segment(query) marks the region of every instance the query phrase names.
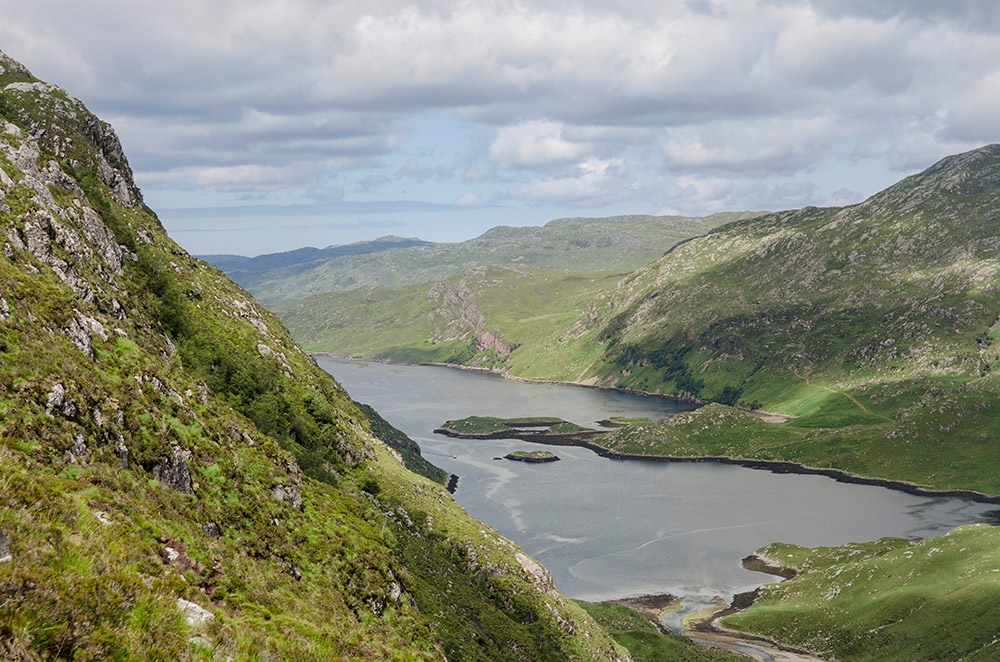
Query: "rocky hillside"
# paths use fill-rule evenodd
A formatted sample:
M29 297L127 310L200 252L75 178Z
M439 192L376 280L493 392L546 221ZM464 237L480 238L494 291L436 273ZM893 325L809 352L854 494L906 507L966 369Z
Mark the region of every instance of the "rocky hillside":
M70 659L297 659L443 659L461 660L626 659L627 655L586 613L555 591L544 569L487 526L468 517L441 486L407 471L340 387L295 344L277 319L214 268L188 255L170 240L137 189L115 132L62 89L37 80L22 66L0 53L0 500L0 658L12 660Z
M707 236L680 246L670 255L622 282L606 299L600 332L607 348L603 374L630 385L747 403L760 399L795 414L791 401L813 377L828 379L873 372L895 381L916 374L972 377L987 373L995 353L989 350L1000 310L996 295L1000 282L1000 146L995 145L946 159L855 206L839 209L810 208L770 215L718 228Z

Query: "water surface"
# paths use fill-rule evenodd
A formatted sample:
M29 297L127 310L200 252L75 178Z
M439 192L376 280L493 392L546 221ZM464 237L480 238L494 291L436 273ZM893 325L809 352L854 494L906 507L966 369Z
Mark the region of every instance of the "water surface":
M718 595L727 599L773 578L742 569L740 559L771 542L778 541L821 547L893 536L917 538L941 534L960 524L984 520L981 514L996 507L960 499L921 497L879 487L839 483L824 476L783 474L717 463L676 463L606 459L584 448L547 447L516 440L460 440L432 433L446 420L471 416L554 416L590 427L611 416L660 417L691 407L665 399L569 386L512 382L493 375L433 366L404 366L317 357L319 364L338 378L354 399L372 405L387 420L419 443L427 459L460 477L455 498L472 515L487 522L548 568L558 589L571 598L599 600L658 593L707 598ZM561 462L534 464L496 459L513 450L554 450Z

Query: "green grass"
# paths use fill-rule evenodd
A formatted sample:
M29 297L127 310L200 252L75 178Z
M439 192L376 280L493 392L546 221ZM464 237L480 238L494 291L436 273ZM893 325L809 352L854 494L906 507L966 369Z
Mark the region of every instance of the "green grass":
M525 377L543 376L573 380L601 355L596 344L590 353L580 354L578 345L568 352L563 330L578 321L581 311L596 294L622 277L622 273L581 273L487 266L471 267L439 284L429 283L402 288L365 288L310 297L275 309L297 338L308 350L347 355L375 357L397 361L450 363L502 370L512 370ZM489 347L484 338L494 336L508 349L515 348L512 354ZM533 315L523 315L524 310L536 311ZM483 324L472 322L482 315Z
M581 606L599 623L608 630L618 643L627 648L634 662L735 662L747 658L733 654L694 645L687 638L677 635L671 635L660 632L647 618L628 607L614 602L590 603L582 601L575 601Z
M757 602L744 612L722 619L725 627L761 634L831 657L854 660L994 660L998 654L995 634L1000 624L1000 530L982 524L958 528L947 535L917 542L895 539L812 550L776 543L759 552L771 559L801 569L794 579L764 587Z
M522 417L508 418L472 416L462 419L445 421L440 428L461 436L475 437L480 436L494 436L500 434L513 433L523 428L527 428L533 435L543 437L547 435L565 435L592 431L587 428L561 419L548 417Z

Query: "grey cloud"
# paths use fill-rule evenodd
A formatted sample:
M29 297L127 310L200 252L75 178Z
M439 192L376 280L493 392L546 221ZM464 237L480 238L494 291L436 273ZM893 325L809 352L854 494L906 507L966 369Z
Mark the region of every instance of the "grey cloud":
M632 197L636 206L745 207L814 201L839 185L802 185L803 172L843 155L878 160L902 171L924 166L953 149L993 141L999 102L991 91L1000 79L1000 3L984 0L813 0L699 0L637 1L614 5L596 0L527 0L519 5L376 0L361 7L350 3L165 0L122 4L112 13L54 0L37 0L5 10L0 43L39 75L70 90L115 124L143 186L231 191L263 196L285 189L324 190L324 179L342 174L350 192L371 192L394 181L423 186L450 182L454 187L427 199L478 199L458 183L505 190L504 204L608 205ZM454 154L428 159L409 149L416 117L437 111L476 127L468 145L447 146ZM532 123L559 126L559 133L516 134ZM754 187L751 175L769 183Z
M1000 5L993 0L827 0L823 2L812 2L817 11L833 16L858 16L885 19L900 17L911 20L932 21L938 22L945 21L959 24L962 28L980 31L992 31L1000 28Z

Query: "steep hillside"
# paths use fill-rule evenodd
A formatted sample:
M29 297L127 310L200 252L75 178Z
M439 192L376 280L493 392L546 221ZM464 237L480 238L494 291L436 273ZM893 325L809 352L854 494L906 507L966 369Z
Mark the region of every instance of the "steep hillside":
M808 382L862 377L898 381L917 374L965 379L985 374L993 357L989 342L1000 312L996 299L1000 268L1000 146L993 146L949 158L856 206L840 209L806 209L769 215L719 228L705 237L680 246L667 257L625 279L609 299L601 333L608 346L604 373L634 386L671 390L716 399L725 385L742 393L742 402L760 400L791 414L803 413L802 394L823 388Z
M512 370L523 376L542 375L573 379L598 357L600 348L595 343L593 356L576 356L564 363L561 353L549 354L561 344L566 328L572 327L592 298L620 280L624 274L611 272L587 273L476 265L441 281L399 288L368 288L317 295L274 309L308 349L406 362L433 362Z
M459 243L417 245L410 247L392 247L387 244L392 238L325 249L327 253L343 251L341 255L281 266L286 262L310 255L319 249L307 249L234 261L231 256L213 256L212 261L266 305L273 306L287 303L315 294L372 286L400 287L444 279L473 265L488 265L581 271L630 271L659 258L677 242L702 234L721 224L756 215L751 212L727 212L701 218L638 215L603 218L565 218L552 221L542 227L497 227L472 240ZM383 250L363 250L381 242L389 246Z
M277 319L214 268L188 255L167 237L152 211L145 207L114 131L61 89L38 81L23 67L0 53L0 500L0 658L14 660L69 659L315 659L450 659L454 660L627 659L627 655L582 609L556 593L543 569L488 527L468 517L440 485L412 474L373 433L364 415L341 388L295 344Z

